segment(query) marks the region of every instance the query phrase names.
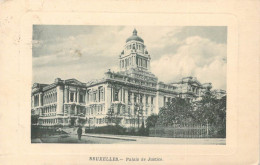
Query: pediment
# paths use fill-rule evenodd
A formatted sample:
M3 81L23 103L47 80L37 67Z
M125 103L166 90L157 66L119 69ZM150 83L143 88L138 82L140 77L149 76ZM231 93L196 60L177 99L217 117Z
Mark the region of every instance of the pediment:
M66 85L67 84L74 85L79 85L83 86L85 84L75 79L67 79L69 80L65 80Z

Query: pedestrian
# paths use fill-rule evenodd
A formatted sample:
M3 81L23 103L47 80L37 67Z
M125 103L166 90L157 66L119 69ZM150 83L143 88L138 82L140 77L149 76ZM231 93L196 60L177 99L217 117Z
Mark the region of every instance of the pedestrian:
M81 140L82 133L82 129L80 125L77 131L79 141L80 140Z

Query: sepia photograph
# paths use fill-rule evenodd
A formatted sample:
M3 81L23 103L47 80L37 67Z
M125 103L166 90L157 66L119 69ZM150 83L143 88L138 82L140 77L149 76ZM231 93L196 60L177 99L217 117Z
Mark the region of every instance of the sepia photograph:
M228 95L226 91L227 81L227 38L228 30L227 26L134 26L74 25L40 25L34 24L32 31L32 76L31 99L31 143L54 143L107 144L159 144L226 145L226 117L227 109L226 103Z

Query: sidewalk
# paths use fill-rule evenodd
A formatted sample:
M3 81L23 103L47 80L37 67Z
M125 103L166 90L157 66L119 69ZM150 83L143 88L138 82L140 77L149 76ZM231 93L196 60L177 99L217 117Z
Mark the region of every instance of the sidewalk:
M99 138L115 139L121 140L132 141L136 141L135 137L134 136L118 135L101 134L93 134L87 133L89 134L83 133L82 136L94 137Z
M199 145L204 144L209 145L213 144L214 145L225 145L226 143L226 139L222 138L172 138L156 137L138 136L119 135L100 134L93 134L89 133L85 134L84 132L83 136L93 137L98 138L102 138L113 139L124 140L123 144L124 143L143 144L190 144Z

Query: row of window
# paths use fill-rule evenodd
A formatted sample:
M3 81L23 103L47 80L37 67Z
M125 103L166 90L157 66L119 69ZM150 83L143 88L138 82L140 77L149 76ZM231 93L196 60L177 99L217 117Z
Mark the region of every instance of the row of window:
M62 121L61 120L63 119L41 119L40 123L45 125L49 125L58 124L60 120L61 123ZM68 119L65 119L64 122L67 123L68 123Z
M136 57L136 65L142 67L147 68L147 60L140 58Z
M79 98L79 104L80 103L84 103L85 102L85 98L84 94L80 93L79 96L79 97L78 99L76 95L78 93L74 92L69 92L69 97L68 95L69 99L69 102L77 102Z
M99 114L103 114L103 106L102 105L100 106L90 107L86 109L86 115L92 115L95 114L93 115Z
M130 58L127 58L123 60L119 61L121 62L120 66L121 64L121 68L122 68L126 67L127 69L127 67L132 65L133 63L133 57L128 57Z
M139 103L143 103L143 97L144 97L143 95L139 95L139 96L138 98L138 94L134 94L134 103L139 102ZM114 90L114 94L113 101L119 101L119 94L119 90ZM127 98L129 103L133 102L132 101L131 98L132 94L131 92L128 92L128 98ZM122 96L122 99L120 101L123 100L121 101L125 102L125 90L121 90L123 91L121 98ZM149 102L149 97L147 96L145 96L145 103L148 104ZM152 105L154 102L154 97L151 97L150 102Z
M132 43L134 44L130 44L126 46L126 49L136 49L137 48L139 50L144 50L144 45L138 44Z
M104 91L103 89L99 89L99 90L92 92L94 93L89 93L88 91L87 95L87 102L100 102L105 100L105 96Z
M44 105L52 103L57 102L57 92L54 93L46 95L43 96L43 105Z
M47 107L42 109L42 116L55 116L56 114L56 106L52 107Z

